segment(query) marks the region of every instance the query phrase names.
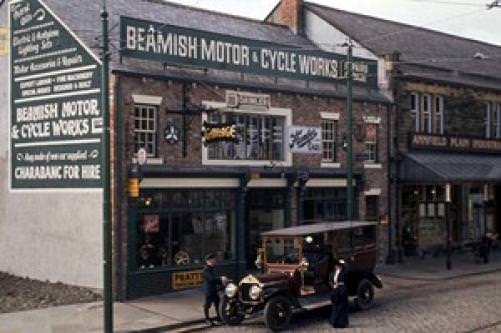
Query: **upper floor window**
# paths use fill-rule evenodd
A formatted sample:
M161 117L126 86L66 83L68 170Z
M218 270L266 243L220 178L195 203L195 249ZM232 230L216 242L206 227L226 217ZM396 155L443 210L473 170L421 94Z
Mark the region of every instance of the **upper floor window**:
M421 128L421 132L431 133L432 131L432 99L430 95L423 95L421 101L422 109Z
M420 126L420 111L419 113L420 108L419 95L416 93L411 93L410 98L412 123L415 132L419 132Z
M378 125L376 124L369 123L367 124L366 125L366 134L365 143L367 158L366 162L371 163L377 163L378 161Z
M147 156L157 156L157 117L158 107L153 105L142 105L136 104L134 110L134 118L133 116L134 124L133 132L134 142L134 151L137 152L140 148L144 148L147 152Z
M237 129L237 142L216 142L208 144L208 160L242 160L273 161L284 161L284 131L285 117L281 116L276 116L256 114L247 114L223 112L215 112L208 115L208 122L217 124L226 123L235 124Z
M336 142L337 122L336 120L326 119L322 119L322 155L323 153L322 160L324 162L336 162Z
M501 138L501 104L498 104L487 102L485 106L484 117L484 133L486 138Z
M427 94L411 93L410 98L410 109L413 127L414 132L427 133L444 134L444 101L443 96L434 96Z
M444 132L444 100L443 96L435 96L434 98L433 109L434 110L433 115L433 133L439 134L443 134Z

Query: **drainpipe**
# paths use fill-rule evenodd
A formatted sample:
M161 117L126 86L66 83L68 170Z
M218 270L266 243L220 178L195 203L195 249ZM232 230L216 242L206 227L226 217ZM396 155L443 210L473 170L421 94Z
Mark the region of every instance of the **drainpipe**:
M387 188L387 209L388 215L387 226L388 238L387 242L388 246L388 251L386 261L387 264L394 264L393 235L393 217L392 197L393 191L392 191L395 178L392 166L394 162L394 157L393 136L393 132L395 129L392 123L392 116L391 118L392 106L388 104L386 108L387 116L387 149L389 153L387 160L387 173L388 177Z

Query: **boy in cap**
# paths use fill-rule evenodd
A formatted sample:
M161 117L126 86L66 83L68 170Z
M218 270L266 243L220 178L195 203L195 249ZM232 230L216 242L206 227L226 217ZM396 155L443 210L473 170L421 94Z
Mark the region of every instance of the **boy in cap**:
M209 311L212 305L214 305L217 314L216 321L221 322L221 319L219 313L219 304L220 300L218 294L218 288L226 284L228 279L224 276L219 276L215 270L216 258L214 254L209 254L205 257L206 265L203 270L204 290L205 295L204 312L205 317L208 324L213 325L215 324L209 315Z

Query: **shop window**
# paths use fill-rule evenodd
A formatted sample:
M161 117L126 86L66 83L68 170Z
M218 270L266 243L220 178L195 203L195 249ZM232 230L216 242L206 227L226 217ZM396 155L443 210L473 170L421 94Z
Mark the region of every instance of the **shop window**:
M277 116L246 114L222 113L213 112L208 115L208 123L218 124L225 123L235 124L237 129L237 142L220 142L210 143L208 147L208 156L209 160L263 160L284 161L284 129L285 117Z
M323 155L322 160L324 162L336 162L336 143L337 121L334 120L324 119L322 121L322 151Z
M135 105L133 118L134 126L133 130L134 134L134 151L137 152L140 148L144 148L146 151L148 156L157 156L157 106L147 105Z
M373 221L377 221L379 217L379 196L373 195L370 195L366 196L366 220Z
M221 261L234 259L235 248L234 234L235 222L234 196L232 191L167 191L151 195L147 193L139 200L144 204L150 202L149 206L140 206L137 222L137 266L139 270L188 265L202 265L205 254L212 253ZM170 202L171 206L164 206L164 202Z
M378 161L378 144L377 140L378 136L378 125L376 124L366 124L366 131L365 146L366 150L367 158L366 162L371 163L377 163Z

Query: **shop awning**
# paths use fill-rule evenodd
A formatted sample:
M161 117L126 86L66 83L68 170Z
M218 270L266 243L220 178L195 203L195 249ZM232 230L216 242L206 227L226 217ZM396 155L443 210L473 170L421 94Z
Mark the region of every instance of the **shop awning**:
M454 153L438 152L429 152L413 151L404 153L404 158L400 166L399 175L401 181L421 183L426 182L496 182L501 183L501 155L487 154Z

